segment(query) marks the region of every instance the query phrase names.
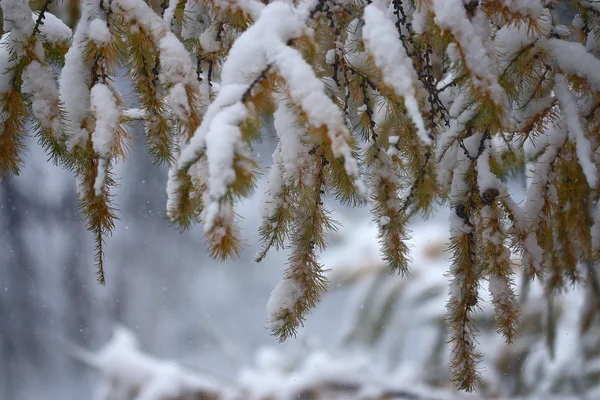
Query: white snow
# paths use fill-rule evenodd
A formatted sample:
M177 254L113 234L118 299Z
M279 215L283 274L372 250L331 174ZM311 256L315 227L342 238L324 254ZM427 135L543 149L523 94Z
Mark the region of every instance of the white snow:
M187 17L186 19L186 23L183 24L181 32L182 38L187 39L194 39L199 37L202 32L203 24L200 19L203 12L206 13L206 10L202 7L205 6L201 2L194 0L187 0L186 3L184 13Z
M554 161L557 155L557 147L549 145L541 156L536 160L535 167L533 171L533 178L530 184L527 192L527 196L525 204L525 211L533 229L537 228L539 222L542 217L542 210L544 203L544 193L550 177L549 177L551 165Z
M600 61L586 50L584 46L578 43L565 41L560 39L550 39L542 43L543 47L547 49L553 56L561 70L565 73L572 74L586 79L595 90L600 90Z
M202 122L187 146L183 150L178 161L179 169L186 170L201 155L205 153L209 164L208 202L206 206L205 232L211 229L219 207L218 203L235 177L233 169L234 152L241 151L241 132L238 126L246 116L245 106L241 102L242 96L255 79L264 71L272 65L275 69L286 81L292 101L300 105L309 118L309 122L316 127L326 126L334 157L344 157L344 163L347 173L353 177L358 187L364 190L364 186L358 177L359 173L358 164L352 156L349 140L349 134L340 111L326 94L324 85L315 75L312 69L304 60L298 51L286 45L289 40L299 36L306 31L305 14L282 2L275 2L265 7L260 14L260 18L243 33L234 43L223 66L221 76L221 88L215 99L207 109ZM171 183L173 189L177 186Z
M271 294L267 303L267 313L268 317L267 322L267 328L274 332L279 329L284 325L285 321L280 318L281 314L286 311L293 312L297 301L303 296L304 292L302 286L297 281L287 278L279 282L276 287L272 290Z
M300 104L303 110L307 114L310 124L317 127L326 126L334 157L344 157L344 166L346 171L354 180L361 193L365 194L366 190L359 178L359 171L357 162L352 154L352 150L349 145L349 132L345 125L341 111L324 92L324 84L315 75L312 69L297 50L284 46L275 57L274 61L281 76L285 79L289 89L290 95L296 104Z
M99 46L104 46L110 43L111 39L111 34L105 21L99 18L95 18L90 22L88 34L89 38L93 41Z
M239 126L247 116L247 110L243 104L238 102L222 110L211 122L210 129L206 138L208 145L206 154L208 162L208 169L209 175L208 180L209 188L208 193L210 201L206 206L207 213L205 227L205 232L211 230L218 211L218 203L226 194L229 186L235 181L236 175L233 168L236 148L242 136Z
M56 139L62 136L62 125L59 112L59 95L58 90L52 69L49 66L43 65L36 61L32 61L25 69L22 76L23 80L22 89L23 93L31 96L31 106L33 114L43 128L49 130Z
M174 22L175 24L175 17L174 15L176 7L180 0L168 0L168 5L166 9L164 10L163 19L165 22L166 26L168 26L171 30L173 27Z
M193 65L189 54L181 42L173 32L167 32L160 40L159 43L161 70L160 74L161 82L168 86L180 83L193 85L197 82L195 78L195 68Z
M73 36L73 42L65 57L65 64L60 74L59 83L60 100L64 104L66 117L68 122L67 128L67 132L70 138L69 142L70 146L82 145L87 139L89 133L82 126L88 115L90 103L89 95L90 75L91 67L87 66L84 61L84 50L86 39L89 33L89 29L90 21L97 16L99 9L99 0L91 0L83 3L82 10L82 16L78 23Z
M512 12L516 13L533 18L539 18L543 14L545 10L540 0L500 0L501 4Z
M167 398L190 398L190 396L206 396L218 394L222 391L214 380L199 373L183 367L175 362L162 360L151 356L141 351L139 342L130 330L120 327L115 330L111 339L97 352L91 354L81 350L77 351L75 355L83 361L97 369L102 374L101 383L95 398L99 400L110 400L116 398L112 396L128 393L134 396L131 400L163 400Z
M95 118L95 128L92 134L92 140L93 148L99 155L98 171L94 186L96 196L100 196L106 179L106 172L111 154L115 141L115 135L119 125L119 119L121 114L112 91L105 84L97 83L91 90L90 102L91 104L90 110Z
M421 115L416 97L415 86L418 80L411 61L402 45L398 39L398 34L393 22L385 17L385 12L374 3L365 7L364 12L365 24L363 28L363 34L366 50L373 55L375 63L382 73L383 79L386 84L393 88L396 95L404 98L404 102L408 113L416 128L420 139L428 146L432 143L426 131L422 115Z
M113 0L111 5L113 12L118 13L124 17L124 22L129 29L135 30L138 24L143 26L153 37L157 43L165 34L168 28L164 20L152 10L152 8L143 0Z
M55 44L61 42L66 42L70 40L72 36L72 32L70 28L61 20L50 12L46 12L44 15L45 17L42 25L39 26L40 33L44 41L46 42ZM32 14L32 18L34 21L37 20L37 15Z
M219 28L213 27L209 27L200 34L199 40L203 50L207 52L217 52L221 49L221 45L217 38L217 29Z
M575 101L570 93L567 79L562 74L556 74L554 92L559 101L562 110L565 115L570 139L576 143L576 151L579 162L587 179L588 185L592 188L596 188L598 177L598 173L597 168L592 159L591 149L591 145L584 132L579 115L579 110Z
M282 198L281 194L285 186L295 187L299 185L301 178L303 169L310 160L309 154L310 148L302 142L305 129L300 126L293 112L286 103L284 99L279 99L278 107L274 115L274 124L279 140L277 147L272 155L273 161L273 165L269 171L267 188L265 192L261 214L264 217L271 217L277 208L285 204L286 199Z
M33 33L34 26L34 22L31 17L32 13L29 2L21 0L3 0L0 4L3 12L4 24L3 28L5 32L10 32L9 38L8 40L10 49L20 55L27 42Z
M170 17L166 12L164 20L152 10L150 6L142 0L114 0L112 4L113 10L123 16L127 27L133 32L137 29L138 24L144 27L146 31L150 33L158 46L160 55L160 81L168 90L169 105L173 113L184 126L188 121L192 106L189 91L201 99L198 82L196 76L196 69L189 54L180 40L170 29ZM178 1L173 0L168 7L174 7Z
M482 153L477 160L477 173L478 171L477 181L480 191L481 195L487 190L491 188L497 189L499 191L505 188L501 180L491 172L489 161L491 150L490 140L486 140L484 144L484 149Z
M174 33L167 31L164 37L160 39L159 44L161 70L160 73L160 80L169 90L168 98L170 107L173 112L182 123L187 123L192 107L187 91L188 89L198 92L198 84L195 74L195 68L192 63L190 55Z
M489 24L483 16L477 16L471 21L467 16L462 0L432 0L433 11L435 15L434 21L443 29L448 29L459 43L465 59L466 66L471 70L474 85L487 92L492 100L497 104L503 104L505 100L505 94L498 82L498 76L497 65L488 48L489 36L481 34L485 24Z

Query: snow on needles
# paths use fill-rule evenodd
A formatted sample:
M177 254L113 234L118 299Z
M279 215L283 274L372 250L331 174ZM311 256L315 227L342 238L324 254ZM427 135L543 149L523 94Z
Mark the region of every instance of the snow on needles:
M236 149L242 138L242 133L239 125L247 118L247 109L240 101L225 108L212 120L209 132L207 135L207 155L209 178L208 176L209 190L209 202L206 208L206 220L205 231L212 229L212 223L217 217L219 213L220 199L226 195L229 186L235 181L236 175L235 171L233 167Z
M512 11L520 14L526 16L533 18L537 18L541 16L544 12L544 8L539 0L501 0L502 5L508 8Z
M10 33L9 41L11 50L20 53L33 33L34 23L31 17L32 13L29 2L21 0L3 0L0 4L3 12L4 24L3 30Z
M122 15L129 30L134 33L140 25L149 33L158 45L160 56L160 81L168 90L169 105L173 113L184 125L189 121L192 110L193 96L199 94L199 87L194 66L190 57L183 44L174 33L169 30L167 22L161 18L142 0L116 0L112 3L113 11ZM170 3L179 3L173 1Z
M304 292L303 288L296 279L285 279L278 283L272 291L266 306L268 318L266 327L272 331L275 331L283 327L285 323L285 319L280 316L285 315L286 312L293 312L295 306L299 299L303 296Z
M405 49L397 39L398 34L394 23L385 17L384 12L378 7L382 4L378 2L367 6L364 11L365 24L363 28L363 37L366 49L373 55L375 63L381 71L384 82L394 89L395 94L403 98L408 114L416 126L419 137L425 145L431 145L431 140L426 131L424 122L415 95L415 84L417 77L411 60L406 53Z
M294 102L301 105L302 109L308 117L310 124L316 127L326 126L333 154L336 158L344 157L344 166L347 173L355 179L355 184L362 194L366 194L366 189L360 180L358 164L352 154L352 150L349 145L349 133L340 110L324 92L325 87L322 81L318 79L309 65L303 58L300 52L285 45L275 57L275 62L281 76L285 79L290 91L290 95Z
M274 115L274 125L279 141L278 149L279 153L276 162L281 165L282 171L282 177L287 184L297 186L300 182L300 172L303 166L309 162L309 155L310 147L302 141L303 136L306 130L298 123L297 119L292 110L283 100L280 100L276 111Z
M580 164L586 177L588 183L591 188L596 188L598 169L592 159L591 150L591 145L585 135L579 116L579 109L569 90L568 82L564 75L556 74L554 91L557 98L565 115L570 138L576 145L576 152Z
M161 82L170 88L169 95L170 106L174 114L182 121L187 121L191 108L185 86L196 88L198 84L195 78L195 69L191 61L189 54L174 33L167 31L164 37L160 39L159 44L161 70L160 75Z
M49 12L45 12L44 17L44 23L39 26L39 29L44 41L50 43L55 44L59 42L67 42L71 39L72 33L71 29L58 18L54 15ZM38 16L32 13L32 20L37 20Z
M473 84L488 92L491 99L497 104L503 104L505 96L503 90L498 82L498 78L496 62L492 59L486 46L482 35L481 28L476 26L479 18L477 14L471 21L467 16L462 0L432 0L433 9L435 16L435 21L441 28L449 30L459 43L464 54L464 58L468 68L473 72ZM485 20L486 24L488 20L481 16Z
M174 115L182 122L187 122L192 108L191 100L188 93L188 88L198 93L198 84L195 73L195 68L188 53L183 44L174 33L168 29L168 23L157 15L143 0L114 0L113 9L123 16L128 27L131 31L135 31L138 25L143 26L145 30L151 34L155 42L157 42L160 55L160 81L168 90L169 104ZM178 3L174 1L170 3Z
M585 47L579 43L565 41L558 39L550 39L544 42L544 47L549 51L560 68L566 73L578 76L587 80L589 84L593 86L595 90L600 90L600 61L587 51Z
M485 141L484 149L477 162L477 177L479 189L482 196L487 189L493 188L499 190L501 196L505 197L509 193L502 193L505 189L502 182L491 170L489 163L491 145L489 140Z
M100 9L98 0L83 2L82 16L75 30L72 44L65 56L65 64L60 75L59 82L60 100L65 105L66 116L68 121L67 132L70 138L69 142L70 146L80 145L87 140L88 134L87 130L82 127L88 115L90 102L89 95L90 76L89 69L86 65L84 59L84 54L85 46L89 32L91 20L97 16Z
M275 210L286 202L285 196L282 196L285 186L294 187L299 185L301 178L301 172L304 166L308 163L310 159L308 155L310 148L301 140L305 130L299 125L295 116L292 111L286 104L284 100L280 98L277 110L274 115L274 125L279 141L277 146L272 156L273 164L269 172L268 179L268 186L263 201L262 216L268 218L273 217Z
M90 40L94 41L96 44L100 46L109 44L111 39L111 35L107 25L106 21L98 18L94 18L90 23L88 35Z
M169 0L168 2L168 6L164 11L163 15L163 19L168 27L172 27L175 21L175 13L176 7L180 1L176 0Z
M56 138L62 137L62 124L60 118L59 105L59 95L51 66L43 65L36 61L32 61L25 69L22 76L23 80L22 89L23 93L31 96L31 103L32 113L39 122L42 128L47 129Z
M208 108L201 125L196 131L189 144L182 152L178 162L179 170L186 170L205 153L209 167L208 203L206 205L205 231L210 231L218 213L219 203L235 176L233 165L237 145L241 139L241 132L238 126L246 116L246 108L242 101L243 96L261 75L273 67L286 81L292 100L301 106L308 117L310 124L316 127L326 126L334 157L344 157L346 172L352 176L360 187L358 164L354 158L349 144L349 134L340 111L325 93L325 87L298 51L289 47L287 43L307 32L304 9L296 9L282 2L274 2L265 7L260 14L260 18L239 37L233 45L222 69L221 88L216 98Z
M100 197L106 178L106 172L111 154L115 141L115 135L119 125L120 112L115 97L110 89L104 84L98 82L91 90L90 103L91 101L91 111L95 117L95 128L92 134L93 149L99 154L98 173L94 185L95 195Z

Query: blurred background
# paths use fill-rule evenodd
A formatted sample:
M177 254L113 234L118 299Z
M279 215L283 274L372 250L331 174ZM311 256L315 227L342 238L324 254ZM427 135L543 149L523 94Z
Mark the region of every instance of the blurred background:
M259 248L256 232L264 180L251 198L239 205L245 248L238 260L218 263L207 257L200 226L182 235L170 226L164 215L166 170L154 167L139 141L129 160L115 168L120 184L116 199L121 211L115 234L107 240L107 285L98 287L94 276L92 242L79 218L73 176L47 162L41 148L31 138L26 166L22 174L0 184L0 399L89 399L103 378L101 373L77 356L79 349L95 351L109 341L116 326L124 326L134 333L144 351L160 358L176 360L178 364L221 382L236 381L251 369L270 368L292 371L312 356L327 360L353 360L378 375L392 377L396 385L448 388L448 349L444 318L447 287L448 208L441 206L427 222L415 217L411 225L411 274L407 277L390 276L379 256L376 229L366 209L344 209L332 204L341 229L329 236L330 247L321 257L330 279L330 290L296 338L280 345L267 331L265 306L271 290L282 277L286 261L286 252L272 253L259 265L252 260ZM549 304L535 284L522 296L523 336L510 347L496 334L491 309L486 307L478 314L479 350L484 354L482 396L574 395L578 398L600 399L600 334L597 315L586 313L586 289L577 289ZM264 167L269 164L274 134L267 130L263 144L255 152ZM513 193L524 194L525 176L517 173L509 182ZM545 322L551 317L553 331L548 333Z
M254 196L238 205L245 246L240 259L217 264L206 253L200 225L182 235L168 224L165 215L167 169L154 167L139 138L129 159L114 169L120 185L115 201L120 210L116 231L106 242L106 286L96 285L93 262L93 243L78 215L74 176L51 164L34 137L29 139L26 167L20 175L0 183L0 400L25 400L42 398L49 400L104 399L126 400L138 398L106 393L107 371L92 362L91 354L111 342L116 327L125 327L136 337L143 351L154 356L150 360L169 359L218 385L245 388L248 398L271 398L291 375L296 386L285 393L306 393L294 373L307 370L342 381L352 375L351 383L385 380L400 388L440 389L435 396L446 396L450 391L448 368L449 351L445 325L448 260L448 208L441 205L427 222L416 216L411 223L411 274L404 278L390 275L379 255L376 229L366 208L350 210L331 204L341 228L329 236L329 249L321 255L330 280L330 290L296 338L280 345L266 330L266 305L270 292L282 277L288 254L272 252L261 264L255 264L260 203L265 183L262 179ZM591 289L582 286L548 302L538 284L520 285L517 259L514 266L523 310L522 336L510 346L495 331L491 307L485 306L478 315L479 349L483 354L481 398L600 398L600 320ZM270 165L275 135L268 127L263 143L254 150L263 169ZM527 180L525 169L509 177L509 188L522 200ZM66 21L76 21L76 0L58 3ZM355 394L362 388L340 383L340 388ZM142 135L137 126L132 133Z

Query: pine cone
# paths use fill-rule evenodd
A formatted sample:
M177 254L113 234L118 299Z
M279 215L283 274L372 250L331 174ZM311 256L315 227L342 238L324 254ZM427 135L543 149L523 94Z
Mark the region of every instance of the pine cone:
M489 188L482 194L481 198L484 205L491 205L499 194L499 191L495 188Z

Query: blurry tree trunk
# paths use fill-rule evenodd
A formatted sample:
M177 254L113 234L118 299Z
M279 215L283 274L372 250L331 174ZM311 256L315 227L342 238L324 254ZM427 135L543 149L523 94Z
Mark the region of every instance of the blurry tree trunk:
M19 369L23 367L23 359L36 364L40 362L40 342L35 327L39 324L42 317L39 303L36 299L36 284L39 278L33 266L27 246L28 240L23 234L24 216L28 209L28 200L20 194L11 180L7 180L0 188L0 205L2 211L0 238L2 245L0 256L0 318L2 325L0 332L2 375L8 378L3 380L7 386L3 391L3 398L13 398L14 380L10 378Z

